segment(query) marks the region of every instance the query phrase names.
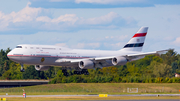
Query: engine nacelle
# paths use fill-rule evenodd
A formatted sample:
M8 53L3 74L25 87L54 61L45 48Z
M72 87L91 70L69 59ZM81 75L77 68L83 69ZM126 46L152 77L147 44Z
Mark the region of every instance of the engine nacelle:
M113 58L112 59L112 64L115 65L124 65L129 61L124 57L115 57Z
M79 62L79 67L82 69L91 69L95 67L93 66L95 66L93 61L89 60L84 60Z
M35 69L38 71L44 71L49 69L51 67L49 66L37 65L35 65Z

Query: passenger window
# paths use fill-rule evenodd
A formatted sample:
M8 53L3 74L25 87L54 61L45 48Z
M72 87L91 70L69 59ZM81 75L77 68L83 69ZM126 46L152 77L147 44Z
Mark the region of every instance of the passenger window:
M16 48L22 48L22 46L16 46Z

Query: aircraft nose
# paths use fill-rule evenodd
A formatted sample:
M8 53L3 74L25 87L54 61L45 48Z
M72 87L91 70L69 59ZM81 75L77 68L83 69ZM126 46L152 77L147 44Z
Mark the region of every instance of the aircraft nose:
M13 55L11 50L7 55L8 58L11 58L12 54Z
M21 57L19 56L14 55L14 50L10 51L7 55L7 57L11 60L15 62L20 62L21 61Z

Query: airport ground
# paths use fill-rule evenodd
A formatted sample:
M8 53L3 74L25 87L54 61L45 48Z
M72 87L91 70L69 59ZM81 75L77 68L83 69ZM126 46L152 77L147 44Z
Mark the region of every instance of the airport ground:
M141 100L154 99L176 99L176 100L180 99L180 96L161 96L157 97L157 95L162 94L180 94L179 89L180 91L180 83L61 83L59 84L48 84L32 86L16 87L9 88L3 87L0 88L0 94L1 98L7 97L5 98L10 101L24 101L24 99L31 101L35 101L44 100L48 101L51 100L55 101L62 100L138 100L143 99ZM99 94L118 95L122 95L120 96L113 96L103 97L105 98L98 97ZM152 96L134 96L132 95L137 95L139 94L155 94ZM27 98L22 98L23 92L22 88L23 89L24 89L27 96ZM34 95L43 95L45 96L40 96L32 97ZM61 96L47 96L49 95L63 95ZM12 95L11 97L7 96L5 94ZM88 95L86 96L77 96L79 95ZM137 90L132 88L138 88L138 93ZM71 96L65 96L67 95L73 95ZM127 96L122 96L125 95Z
M7 93L10 95L22 95L23 91L22 89L24 89L27 95L77 95L98 94L109 94L113 95L120 94L133 94L131 93L140 94L179 94L180 87L180 83L60 83L58 84L48 84L32 86L16 87L10 87L12 88L5 87L1 87L0 90L0 95L4 95ZM137 89L138 87L138 91L137 93Z

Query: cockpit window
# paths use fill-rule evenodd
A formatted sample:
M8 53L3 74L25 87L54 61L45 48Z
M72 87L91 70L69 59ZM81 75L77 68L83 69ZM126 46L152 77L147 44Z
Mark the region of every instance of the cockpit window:
M22 48L22 46L16 46L16 48Z

